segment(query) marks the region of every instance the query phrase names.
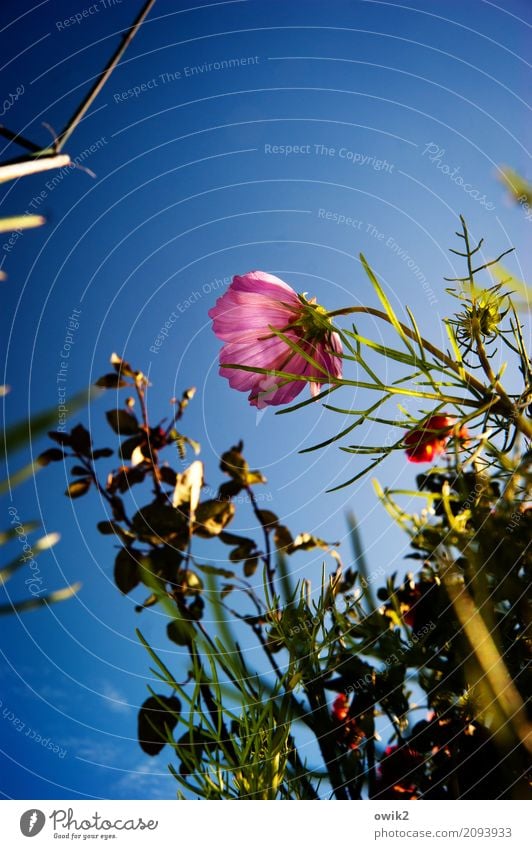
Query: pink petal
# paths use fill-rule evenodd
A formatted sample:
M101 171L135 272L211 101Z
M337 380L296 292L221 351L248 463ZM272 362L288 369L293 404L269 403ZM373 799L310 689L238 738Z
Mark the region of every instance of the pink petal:
M302 380L290 380L286 378L266 375L261 375L262 379L250 394L248 399L251 405L262 409L268 406L276 406L291 402L304 389L307 382ZM301 355L295 354L283 370L293 375L306 375L309 364Z
M273 376L261 375L262 379L257 386L250 394L248 399L251 405L261 409L271 406L281 405L292 401L303 389L305 385L305 381L292 381L285 383L283 378Z
M246 295L246 303L236 303L230 293L226 293L209 312L209 316L213 319L213 330L222 341L236 341L244 335L268 335L270 326L282 329L295 320L298 314L286 308L278 302L274 302L260 296Z
M261 389L260 384L266 379L271 380L271 376L267 376L260 372L253 372L224 368L225 364L237 365L241 364L252 368L284 370L297 373L294 368L294 358L286 362L291 353L290 349L283 340L275 336L268 339L257 340L256 336L251 335L244 340L237 342L230 342L224 345L220 352L220 375L228 379L231 387L243 391ZM299 341L294 331L288 331L286 335L294 341Z
M260 271L253 271L241 276L234 276L231 286L237 291L246 292L257 292L271 297L277 300L283 300L292 303L296 306L301 306L297 295L291 287L279 278L273 275Z

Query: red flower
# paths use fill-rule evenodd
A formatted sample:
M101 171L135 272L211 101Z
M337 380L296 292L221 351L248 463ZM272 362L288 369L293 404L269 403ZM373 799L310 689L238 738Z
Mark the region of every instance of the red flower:
M407 433L404 439L408 461L417 463L431 462L437 457L445 452L450 437L457 420L453 417L442 414L432 416L427 419L423 426ZM457 435L462 439L467 437L467 429L463 426Z
M347 719L349 712L349 708L347 696L343 694L339 694L336 698L333 703L332 710L332 717L339 722L343 722Z
M358 748L365 735L354 717L349 717L349 707L347 695L341 694L334 700L331 713L334 720L340 725L338 741L345 744L349 749L354 750Z

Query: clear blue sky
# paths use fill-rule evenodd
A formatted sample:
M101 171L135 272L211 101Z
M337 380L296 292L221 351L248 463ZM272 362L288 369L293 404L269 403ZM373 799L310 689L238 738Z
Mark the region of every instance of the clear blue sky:
M407 543L376 501L369 479L326 497L325 488L354 474L360 461L335 449L303 456L297 450L329 436L343 425L341 417L315 406L281 418L269 410L261 417L217 375L218 344L206 314L231 276L256 268L274 272L331 309L375 300L356 256L362 250L381 277L397 307L412 306L425 333L441 342L441 319L452 307L441 280L457 268L449 252L459 212L465 215L475 236L484 236L491 255L515 245L509 265L518 274L530 265L530 224L521 210L511 205L497 178L497 165L508 164L530 177L530 5L522 0L508 0L500 5L483 0L395 3L376 0L212 3L158 0L148 22L66 148L95 178L80 169L47 186L53 175L36 176L5 190L1 215L37 209L48 217L47 227L0 243L0 259L10 278L2 286L2 350L11 391L6 408L9 422L56 404L56 380L68 319L74 309L81 311L68 366L68 395L75 394L108 369L108 356L116 350L150 374L154 387L151 404L153 418L168 413L167 399L193 384L199 389L183 428L202 443L209 484L218 485L217 455L242 437L251 466L265 470L267 503L296 531L309 530L330 540L346 537L345 511L354 510L360 521L371 570L403 571ZM47 532L61 532L61 542L38 560L49 589L81 579L80 596L50 610L0 620L0 700L19 725L0 715L0 793L14 798L172 798L176 786L166 772L167 752L149 762L136 743L136 710L147 694L148 660L133 634L137 624L176 669L182 668L164 639L162 616L132 610L142 593L124 599L112 584L113 542L93 531L102 514L95 495L71 504L63 495L66 469L55 465L13 494L21 517L39 519ZM137 0L100 3L3 0L0 27L4 112L0 121L45 145L51 137L43 121L59 132L142 4ZM102 446L113 442L102 416L110 404L104 398L74 419L90 422ZM380 481L408 487L416 472L397 456L379 470ZM299 554L291 561L296 576L318 579L322 557ZM172 310L179 315L158 353L149 350ZM244 507L233 529L253 529L253 520ZM23 595L23 574L8 585L14 599ZM36 733L62 748L57 755L34 740ZM464 178L471 195L444 171L443 165ZM363 438L371 445L383 435L367 427ZM363 326L368 335L381 331L369 322ZM5 499L1 527L9 523Z

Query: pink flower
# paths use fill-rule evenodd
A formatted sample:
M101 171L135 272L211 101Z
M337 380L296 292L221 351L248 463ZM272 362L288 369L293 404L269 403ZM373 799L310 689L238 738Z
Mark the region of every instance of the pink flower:
M269 405L279 405L293 401L308 381L312 396L317 395L324 385L317 380L307 381L226 367L242 365L252 369L284 371L288 374L319 378L325 381L342 377L342 347L339 335L335 332L324 308L300 295L279 278L261 271L253 271L241 276L235 276L227 291L209 312L216 335L225 343L220 352L220 374L228 379L231 387L241 391L248 391L250 404L261 409ZM314 359L321 369L309 362L272 331L272 328L281 332Z

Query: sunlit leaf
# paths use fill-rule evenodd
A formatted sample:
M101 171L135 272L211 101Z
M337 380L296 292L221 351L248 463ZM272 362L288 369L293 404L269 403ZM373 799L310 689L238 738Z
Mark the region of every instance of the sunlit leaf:
M232 519L235 513L235 506L231 501L221 502L214 500L209 500L199 504L196 513L196 523L194 527L194 533L199 536L204 537L208 537L215 536L221 533L225 527Z
M172 503L175 508L187 503L189 507L190 522L194 521L196 510L199 503L201 492L204 482L204 467L202 461L195 461L182 473L177 475L175 486L172 499Z
M46 220L43 216L30 214L26 215L21 215L4 218L0 218L0 233L10 232L36 228L42 226ZM0 182L2 182L1 171L1 166L0 169Z
M92 482L90 478L87 477L73 481L68 487L65 494L72 499L78 498L86 494L89 490Z
M20 613L39 608L65 600L71 597L77 593L81 587L81 583L77 583L63 589L54 591L45 596L39 597L33 597L20 602L15 602L11 604L0 606L0 615L7 615L15 612Z

